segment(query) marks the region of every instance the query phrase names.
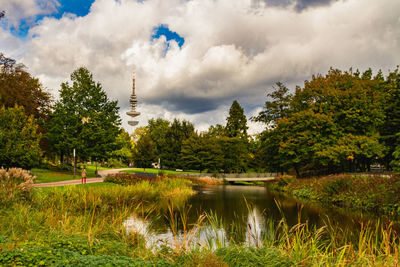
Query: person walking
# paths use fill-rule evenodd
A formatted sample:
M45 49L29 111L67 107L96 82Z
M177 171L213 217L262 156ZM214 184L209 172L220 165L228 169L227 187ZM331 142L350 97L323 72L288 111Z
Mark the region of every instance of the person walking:
M81 174L82 178L82 184L85 183L86 185L86 169L84 164L82 170L82 176Z

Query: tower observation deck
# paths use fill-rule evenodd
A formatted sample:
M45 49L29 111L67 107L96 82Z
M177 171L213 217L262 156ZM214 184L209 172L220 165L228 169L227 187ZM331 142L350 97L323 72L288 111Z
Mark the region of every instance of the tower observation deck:
M138 102L137 99L135 92L135 72L133 72L133 79L132 94L130 98L131 110L132 111L128 111L126 114L134 119L136 117L140 115L140 114L141 113L136 111L137 103ZM136 126L139 122L135 120L131 120L127 122L129 123L128 124L132 126Z

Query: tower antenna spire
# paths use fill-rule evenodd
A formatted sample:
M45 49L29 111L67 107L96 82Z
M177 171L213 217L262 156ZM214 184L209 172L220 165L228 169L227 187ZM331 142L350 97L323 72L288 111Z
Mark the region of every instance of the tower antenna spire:
M137 103L138 102L137 99L135 92L135 72L133 72L133 77L132 94L130 98L131 110L132 111L128 111L126 114L134 119L136 117L140 115L140 113L136 111ZM127 122L129 123L128 124L132 126L136 126L139 122L135 120L131 120Z

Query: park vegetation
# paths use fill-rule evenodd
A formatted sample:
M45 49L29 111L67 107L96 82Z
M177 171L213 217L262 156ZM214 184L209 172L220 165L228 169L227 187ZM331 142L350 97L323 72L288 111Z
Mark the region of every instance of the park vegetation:
M295 179L297 178L286 176L281 177L276 181L268 185L271 190L289 194L299 199L318 203L323 205L334 206L342 208L350 209L355 212L368 212L369 214L386 215L392 219L398 221L400 217L400 176L384 177L377 175L357 175L342 174L338 175L331 175L319 178Z
M303 88L298 86L293 94L282 84L278 82L276 90L268 95L269 99L265 104L265 109L253 119L266 124L266 129L260 136L259 156L261 160L269 169L283 173L293 171L298 177L332 173L369 171L372 164L383 166L388 170L393 169L398 172L400 141L399 136L400 122L400 74L398 69L391 71L385 78L380 70L374 77L370 69L361 74L359 71L342 71L335 69L330 69L327 75L314 75L310 81L306 81Z
M242 236L241 228L232 224L231 237L228 242L212 237L193 248L185 243L190 236L192 226L185 225L182 242L178 236L178 232L172 231L175 235L175 246L147 247L143 236L127 232L123 222L133 211L146 218L155 212L163 215L172 226L185 223L185 198L179 200L181 204L176 204L177 198L176 188L182 188L181 181L158 180L151 183L160 183L151 189L145 179L130 185L104 184L30 190L30 197L26 195L26 186L20 186L34 178L22 170L1 171L2 178L6 174L18 177L15 189L21 191L0 208L0 265L11 266L50 266L92 266L96 265L151 266L317 266L325 265L332 266L352 265L357 266L395 266L399 260L399 240L392 224L362 225L358 232L342 232L334 225L328 222L321 228L310 227L305 223L289 227L284 217L280 222L267 220L265 233L258 243L251 245L247 243L255 237L246 236L244 242L235 241L234 236ZM211 213L204 213L194 227L203 227L216 232L222 227L220 219Z
M259 134L251 136L247 133L248 126L244 110L236 100L232 103L225 125L214 125L204 132L198 132L190 121L182 120L149 119L147 126L137 128L132 136L122 129L118 103L108 98L100 83L95 81L91 72L82 66L71 74L71 83L65 82L61 84L59 101L53 102L51 95L43 88L38 79L31 76L22 65L0 53L0 76L0 151L0 165L4 167L23 167L28 169L39 166L45 162L58 162L70 164L75 150L79 161L107 162L109 167L119 167L133 162L136 167L149 168L159 161L162 168L194 170L211 173L236 173L249 171L291 173L298 177L347 172L363 172L377 166L381 169L400 171L400 74L398 69L388 72L386 76L379 70L374 76L371 69L364 72L332 69L325 75L314 75L311 80L291 91L283 83L277 83L273 91L267 94L264 110L250 119L265 124L265 130Z

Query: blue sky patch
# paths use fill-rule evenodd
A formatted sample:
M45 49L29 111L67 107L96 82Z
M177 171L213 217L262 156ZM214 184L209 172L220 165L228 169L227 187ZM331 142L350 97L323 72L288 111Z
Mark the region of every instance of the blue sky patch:
M79 17L86 16L89 12L91 6L95 0L59 0L59 6L57 7L57 11L52 14L46 15L39 15L35 17L26 18L21 20L18 28L14 27L11 27L10 30L12 34L21 38L26 37L28 32L30 28L36 25L38 21L42 20L45 17L53 17L60 20L64 13L68 13L73 14ZM8 15L6 9L6 17Z
M154 32L151 38L151 40L154 40L160 38L163 34L166 38L167 42L171 40L175 40L178 44L180 48L182 47L185 41L183 37L181 37L178 33L174 32L171 31L168 27L168 25L162 24L154 28L153 31ZM167 45L167 49L168 51L169 44L168 42Z

